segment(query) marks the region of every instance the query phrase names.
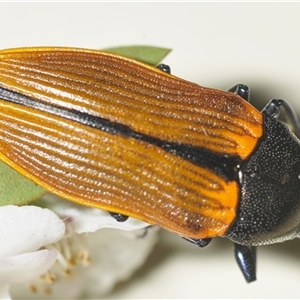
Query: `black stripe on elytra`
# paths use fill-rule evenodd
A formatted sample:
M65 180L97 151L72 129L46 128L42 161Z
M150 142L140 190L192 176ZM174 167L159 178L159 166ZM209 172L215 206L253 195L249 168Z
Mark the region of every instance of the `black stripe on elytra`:
M0 87L0 99L33 108L50 113L75 122L95 128L105 132L135 139L152 144L163 149L168 152L173 154L193 163L193 164L204 167L213 171L220 176L229 181L238 180L237 176L236 167L241 164L241 159L236 156L223 155L213 152L202 147L199 147L188 144L165 141L136 131L130 128L129 126L118 123L112 122L106 119L76 110L58 107L50 104L42 102L16 92L5 89Z

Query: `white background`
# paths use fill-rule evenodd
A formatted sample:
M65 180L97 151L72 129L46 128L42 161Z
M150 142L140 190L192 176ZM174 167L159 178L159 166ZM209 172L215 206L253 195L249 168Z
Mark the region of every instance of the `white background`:
M128 3L0 3L0 48L31 46L71 46L93 48L101 48L122 45L143 44L169 47L174 49L165 62L170 64L174 75L196 82L201 85L225 89L235 83L240 82L250 85L254 105L260 109L273 97L284 98L294 105L299 115L300 111L299 93L300 73L300 3ZM119 286L110 298L211 298L215 297L228 298L298 298L300 287L300 242L297 240L278 245L262 247L258 249L257 283L246 284L234 261L231 242L218 238L206 249L198 249L174 235L163 233L162 238L144 268L130 281Z

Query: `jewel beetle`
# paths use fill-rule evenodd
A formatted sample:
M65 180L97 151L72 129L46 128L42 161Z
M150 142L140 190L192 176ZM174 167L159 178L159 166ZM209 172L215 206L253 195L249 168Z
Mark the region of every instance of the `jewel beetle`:
M284 110L295 132L300 132L298 120L290 105L281 99L274 99L260 112L249 104L249 89L240 83L228 91L206 88L171 75L167 66L153 67L125 57L101 51L72 48L55 48L43 47L0 50L0 159L25 176L49 191L77 203L106 210L119 221L124 221L128 215L178 234L200 247L208 245L212 238L219 236L233 240L235 256L239 266L248 282L256 280L256 246L284 241L296 237L299 232L300 208L300 142L290 128L278 119L279 111Z

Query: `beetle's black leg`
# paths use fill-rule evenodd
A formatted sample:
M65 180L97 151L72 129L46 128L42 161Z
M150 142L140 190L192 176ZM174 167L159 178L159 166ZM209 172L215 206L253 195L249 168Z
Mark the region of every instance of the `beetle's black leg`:
M236 94L242 97L245 101L250 102L250 90L248 86L246 85L241 84L237 84L235 85L229 89L228 90L228 91Z
M287 102L281 99L272 99L266 106L262 111L263 114L269 117L273 118L277 118L279 115L281 108L283 108L285 112L286 119L293 129L294 132L298 135L300 135L300 124L296 114L292 106Z
M242 272L245 278L248 283L252 282L256 280L256 247L252 246L246 246L234 243L234 250L235 258L238 264L238 265Z
M264 108L261 112L265 115L272 118L277 118L279 116L280 110L282 106L283 100L277 99L272 99Z
M182 238L188 241L197 246L202 248L208 246L210 243L212 239L211 238L199 239L194 239L186 237L184 237Z
M164 64L160 64L156 66L157 68L164 72L169 74L171 73L171 69L169 65Z
M109 212L109 213L115 220L119 222L123 222L127 220L128 218L129 217L122 214L118 213Z

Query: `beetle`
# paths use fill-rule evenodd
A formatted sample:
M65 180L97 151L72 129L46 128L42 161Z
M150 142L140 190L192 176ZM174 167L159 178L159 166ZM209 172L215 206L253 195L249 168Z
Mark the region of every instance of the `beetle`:
M279 242L297 237L299 230L300 208L300 141L289 127L278 119L279 111L284 110L296 132L300 132L297 117L289 104L281 99L272 99L261 112L249 104L249 90L247 86L239 84L227 91L203 87L171 75L167 66L153 67L119 55L101 51L75 48L45 47L8 49L0 51L0 159L22 174L50 192L77 203L106 210L120 222L130 216L173 232L201 247L207 246L214 237L221 236L233 241L236 260L247 282L255 281L256 277L256 246Z

